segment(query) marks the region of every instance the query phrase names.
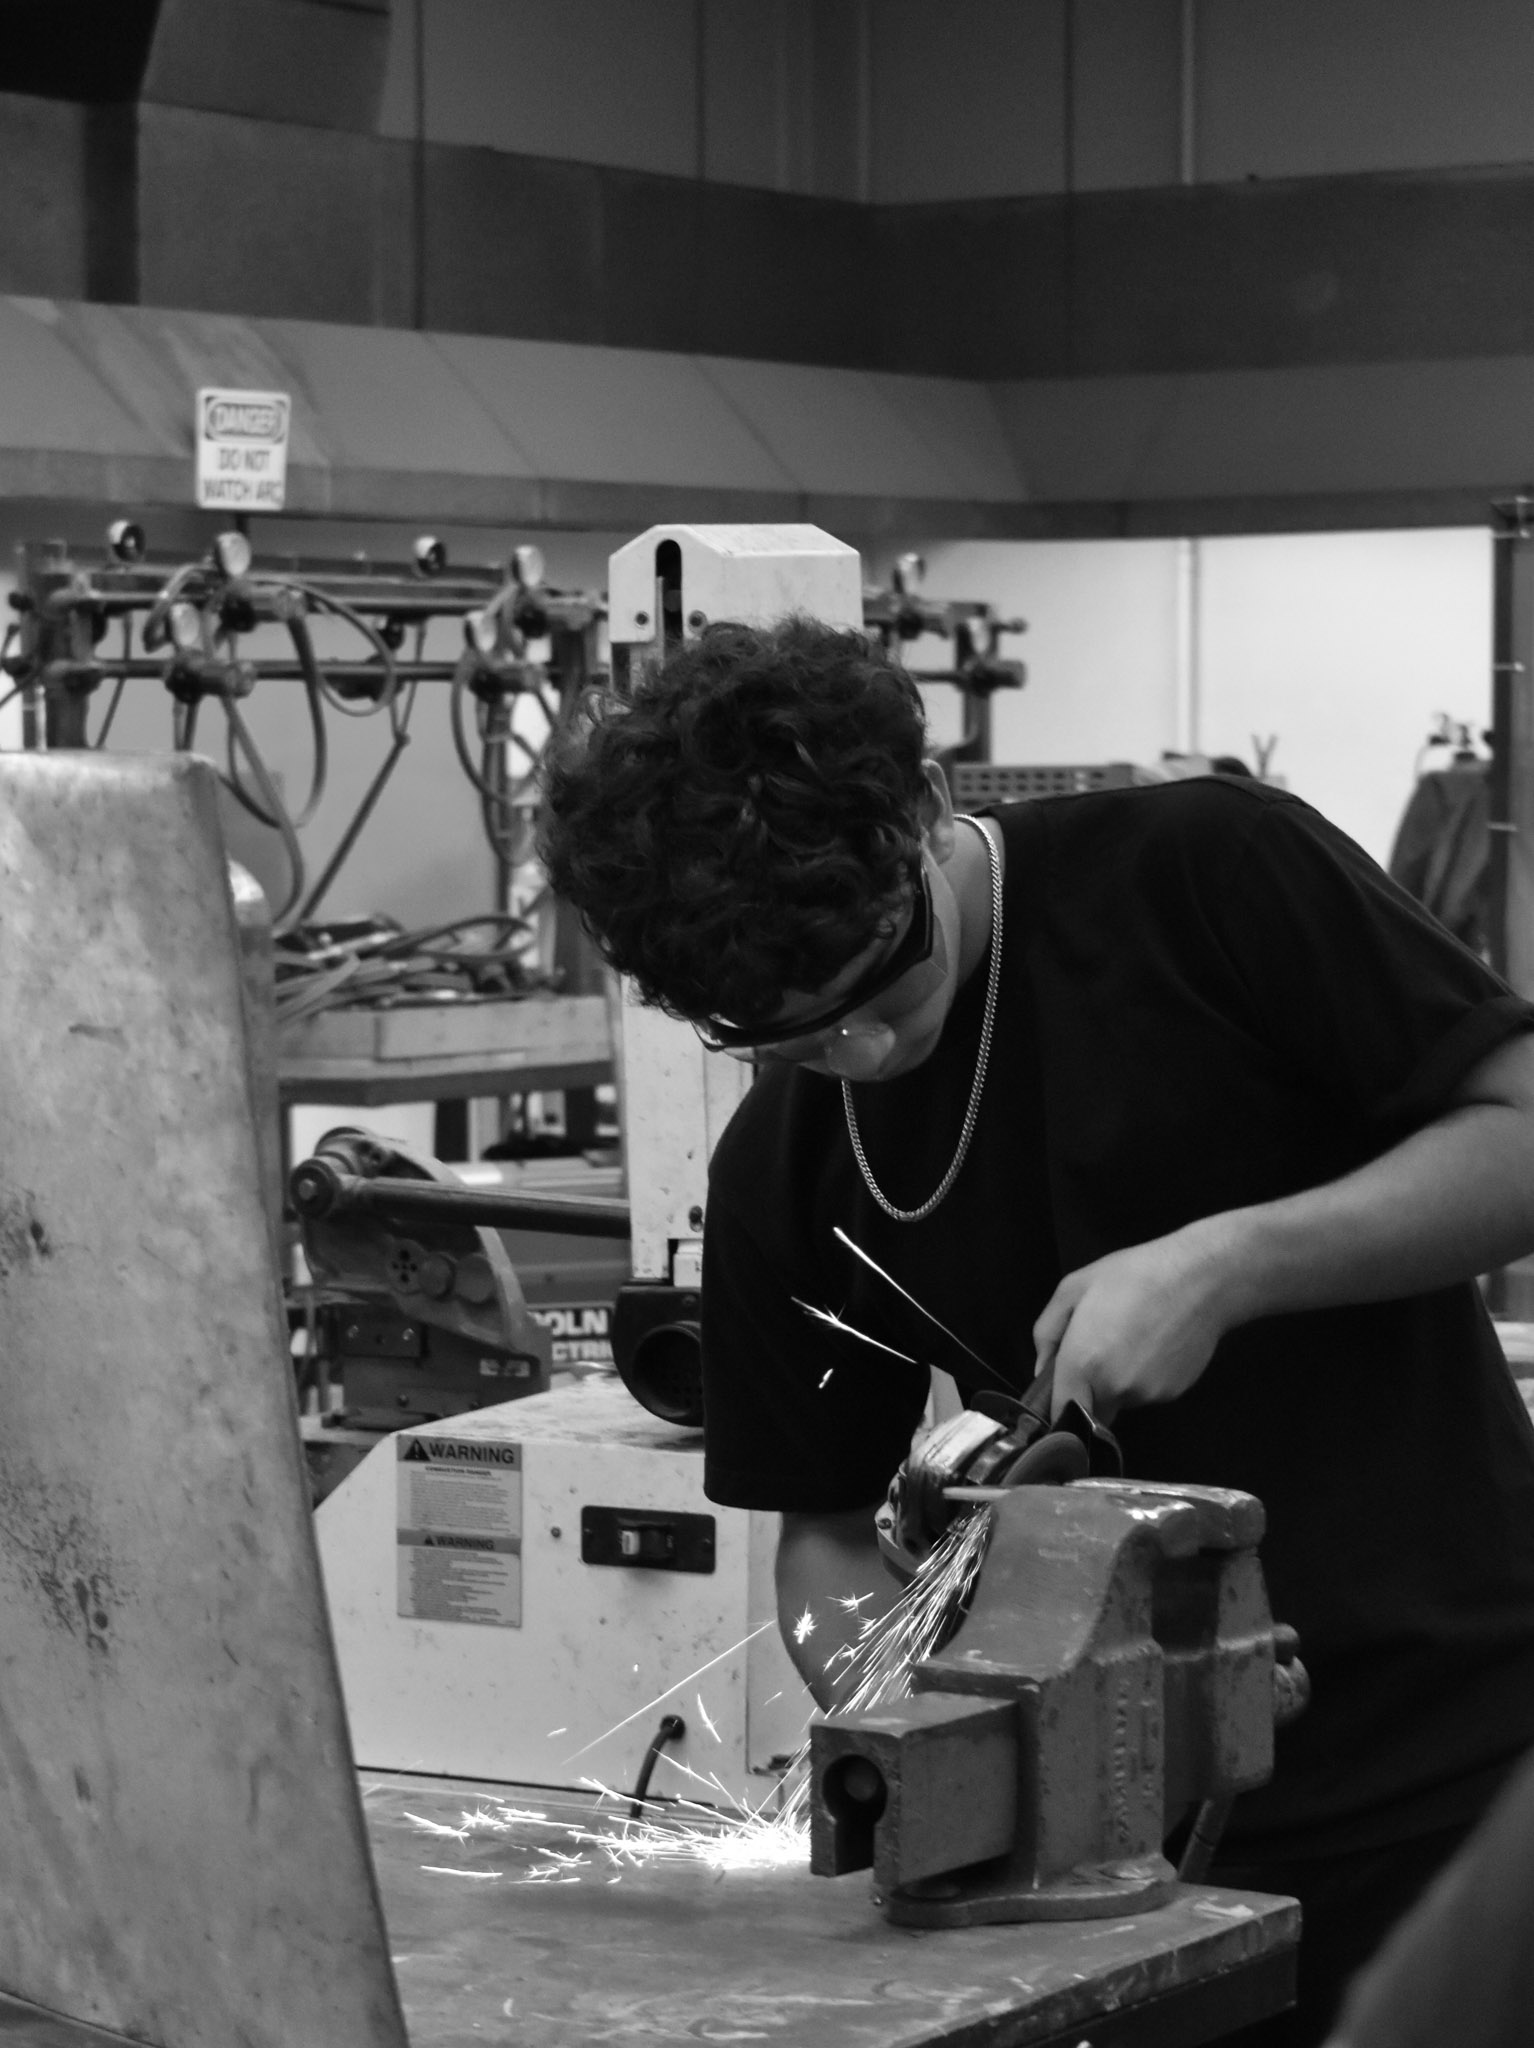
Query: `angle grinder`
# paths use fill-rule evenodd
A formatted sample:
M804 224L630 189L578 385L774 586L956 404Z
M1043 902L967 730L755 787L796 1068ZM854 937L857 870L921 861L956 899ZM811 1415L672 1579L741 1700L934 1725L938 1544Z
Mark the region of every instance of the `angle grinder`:
M878 1542L886 1567L906 1583L966 1502L985 1499L996 1490L1031 1484L1063 1484L1083 1477L1122 1477L1124 1461L1116 1438L1077 1401L1067 1402L1053 1422L1050 1416L1053 1367L1039 1375L1020 1397L984 1391L973 1396L969 1407L918 1436L874 1517Z

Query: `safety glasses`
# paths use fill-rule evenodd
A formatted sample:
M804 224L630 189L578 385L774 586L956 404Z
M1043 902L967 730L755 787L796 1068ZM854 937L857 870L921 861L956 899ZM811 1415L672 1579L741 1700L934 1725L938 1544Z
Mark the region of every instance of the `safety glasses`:
M930 957L934 947L935 921L929 881L924 862L919 869L919 883L911 919L896 946L830 1008L816 1015L757 1027L741 1027L717 1017L691 1020L700 1040L710 1050L735 1052L816 1037L887 991L910 971Z

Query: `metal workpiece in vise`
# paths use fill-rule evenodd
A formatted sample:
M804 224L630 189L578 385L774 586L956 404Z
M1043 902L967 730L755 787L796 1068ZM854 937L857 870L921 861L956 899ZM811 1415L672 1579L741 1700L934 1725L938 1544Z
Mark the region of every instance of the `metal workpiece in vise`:
M1194 1808L1203 1819L1272 1775L1275 1723L1302 1704L1304 1687L1290 1632L1274 1627L1256 1551L1265 1513L1253 1496L1217 1489L1090 1479L998 1490L989 1501L990 1539L965 1617L944 1648L912 1670L912 1696L900 1703L826 1717L811 1733L811 1871L829 1876L872 1867L875 1896L893 1922L925 1926L1100 1917L1152 1908L1167 1900L1180 1875L1162 1852L1167 1833Z
M342 1380L345 1423L362 1428L396 1429L548 1389L552 1339L529 1315L511 1260L497 1230L472 1220L484 1205L437 1161L405 1152L362 1130L333 1129L289 1178L289 1199L298 1218L314 1296L322 1355Z

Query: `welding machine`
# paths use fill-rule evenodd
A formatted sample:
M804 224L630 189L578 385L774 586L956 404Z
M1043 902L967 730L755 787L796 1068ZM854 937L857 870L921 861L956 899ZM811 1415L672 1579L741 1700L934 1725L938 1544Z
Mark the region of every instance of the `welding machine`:
M382 1440L317 1509L316 1525L354 1751L362 1767L549 1786L576 1786L594 1779L616 1790L760 1806L805 1735L812 1704L778 1637L773 1573L778 1517L717 1507L702 1496L702 1436L646 1415L615 1378L598 1376L545 1393L404 1430Z
M702 1433L647 1414L611 1372L489 1404L477 1383L429 1385L434 1356L384 1360L390 1391L436 1413L374 1441L318 1505L317 1533L356 1758L364 1767L566 1787L594 1778L622 1790L759 1806L803 1738L811 1702L779 1641L773 1580L776 1517L714 1507L702 1495ZM629 1206L614 1200L533 1197L469 1185L356 1129L333 1133L291 1174L290 1195L312 1271L357 1297L343 1312L348 1327L366 1312L370 1284L384 1297L377 1314L396 1339L399 1319L453 1339L447 1366L484 1356L493 1390L507 1358L530 1355L541 1372L549 1336L532 1321L501 1245L500 1230L554 1221L609 1238L628 1234Z

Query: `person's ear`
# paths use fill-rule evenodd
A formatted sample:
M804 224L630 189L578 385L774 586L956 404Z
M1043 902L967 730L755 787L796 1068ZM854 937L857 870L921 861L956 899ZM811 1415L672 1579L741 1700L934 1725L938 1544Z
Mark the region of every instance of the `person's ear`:
M926 787L919 804L918 815L925 845L941 866L952 856L956 838L955 813L947 779L941 766L934 758L923 762L923 776Z

